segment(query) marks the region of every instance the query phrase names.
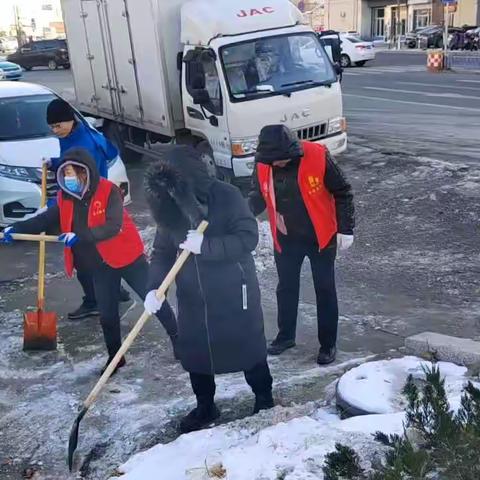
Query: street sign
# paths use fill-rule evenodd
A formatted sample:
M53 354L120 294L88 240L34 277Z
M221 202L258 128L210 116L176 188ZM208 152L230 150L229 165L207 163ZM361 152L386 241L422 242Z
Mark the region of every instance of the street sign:
M458 3L457 2L457 0L442 0L442 3L445 5L449 5Z

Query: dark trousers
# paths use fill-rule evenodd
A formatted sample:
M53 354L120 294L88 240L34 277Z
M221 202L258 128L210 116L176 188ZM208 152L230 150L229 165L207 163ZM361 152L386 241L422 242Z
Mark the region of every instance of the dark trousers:
M272 379L267 361L258 364L250 370L244 372L246 381L251 388L255 395L270 395L272 390ZM196 396L199 403L209 403L213 402L216 389L215 379L214 375L190 373L190 379L193 391Z
M96 306L96 300L93 276L91 272L77 271L77 278L82 287L84 294L83 299L87 306L92 307Z
M112 268L105 264L100 268L93 272L93 279L98 308L99 308L101 324L109 356L112 358L121 346L121 335L119 311L118 307L119 299L119 288L122 277L143 301L147 292L148 271L149 267L145 257L142 256L131 264L125 267L117 269ZM158 318L170 336L175 336L177 333L177 326L175 316L168 303L166 301L157 315Z
M318 245L289 240L282 236L281 241L282 253L275 251L275 259L279 280L277 291L278 317L278 340L295 340L299 299L300 279L301 267L306 256L310 260L317 306L318 339L321 347L327 349L336 345L338 324L338 306L335 279L336 244L334 242L322 251L318 250Z
M77 278L82 287L84 293L83 300L85 304L89 307L96 307L97 303L95 292L94 282L92 273L87 271L77 271ZM120 284L120 291L126 293L127 293Z

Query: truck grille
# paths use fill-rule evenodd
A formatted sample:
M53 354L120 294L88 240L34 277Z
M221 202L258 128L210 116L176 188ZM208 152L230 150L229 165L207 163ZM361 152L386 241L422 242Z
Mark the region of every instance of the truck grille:
M297 135L300 140L314 141L326 136L327 128L327 123L320 124L296 130Z

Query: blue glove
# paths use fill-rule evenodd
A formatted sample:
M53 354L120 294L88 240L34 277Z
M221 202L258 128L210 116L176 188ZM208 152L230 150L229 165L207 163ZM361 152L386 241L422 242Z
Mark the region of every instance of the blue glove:
M6 227L3 231L3 239L0 240L0 243L10 244L13 243L14 239L12 236L13 233L15 233L13 227Z
M79 240L78 236L74 233L72 232L68 232L70 233L66 233L59 235L58 240L64 243L66 247L72 248Z

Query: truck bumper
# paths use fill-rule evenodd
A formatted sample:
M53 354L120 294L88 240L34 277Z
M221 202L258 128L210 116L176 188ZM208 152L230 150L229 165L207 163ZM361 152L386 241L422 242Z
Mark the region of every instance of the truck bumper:
M347 148L347 135L344 131L344 133L340 133L330 137L322 139L317 142L326 146L331 154L334 156L343 153Z
M254 167L255 159L254 155L251 156L238 158L232 158L233 173L234 177L248 177L252 175ZM347 148L347 133L340 133L330 137L322 139L316 142L325 145L333 156L343 153Z

